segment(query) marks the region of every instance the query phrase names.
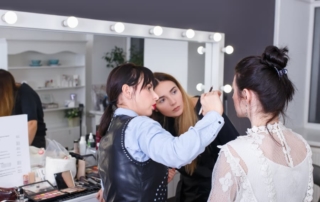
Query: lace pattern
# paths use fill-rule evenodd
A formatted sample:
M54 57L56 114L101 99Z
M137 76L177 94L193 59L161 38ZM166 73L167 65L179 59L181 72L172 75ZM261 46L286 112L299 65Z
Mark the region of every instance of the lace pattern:
M270 153L264 153L265 149L269 148L265 146L271 141L272 141L268 135L270 133L275 135L280 144L276 151L285 154L281 159L281 163L283 166L287 165L289 169L293 168L296 169L293 162L296 158L296 150L291 151L289 145L292 146L298 141L300 146L305 145L306 148L305 153L300 157L305 159L303 164L297 169L303 171L303 175L299 178L304 179L304 184L308 183L308 185L303 192L299 192L302 201L307 202L311 202L313 198L313 171L311 154L312 156L311 148L303 138L303 137L286 128L282 123L277 123L273 124L268 124L267 126L253 127L247 130L247 135L238 137L237 140L221 147L220 155L224 156L220 162L224 162L228 164L226 172L221 172L222 166L216 174L220 178L216 178L215 183L220 186L219 188L221 195L217 192L213 192L213 195L210 194L209 201L213 201L221 199L227 201L225 196L231 195L228 201L236 201L247 202L256 201L262 197L263 197L263 201L275 201L286 196L282 192L276 193L277 178L274 179L274 173L272 173L277 166L270 163L274 160L266 158ZM259 195L256 196L250 180L251 180L250 176L255 178L258 177L260 181L258 181L265 184L256 190ZM245 167L242 167L242 163L248 166L248 169L252 168L252 174L248 175ZM297 138L293 139L287 134L298 136L302 141L297 140ZM240 149L244 146L249 149L243 150ZM286 168L280 170L283 172L287 172ZM233 155L232 147L237 154ZM297 186L295 184L291 184L292 188ZM294 180L290 183L297 183ZM254 182L255 186L258 182ZM304 185L300 185L301 189ZM243 151L239 153L236 151ZM223 163L218 165L224 165Z
M222 147L221 152L223 152L224 153L227 160L227 162L230 166L232 172L235 176L240 178L240 183L242 190L243 188L241 197L240 202L255 202L257 201L254 195L249 181L247 178L246 174L242 168L241 168L239 163L240 159L238 158L233 157L231 153L227 147ZM220 181L221 177L219 180Z
M222 189L225 193L233 184L233 181L232 181L230 172L228 172L225 176L219 179L219 181L222 187Z
M288 166L292 168L293 167L293 162L292 158L290 154L291 149L288 145L282 132L283 129L285 129L285 127L280 121L279 123L269 124L266 126L261 126L257 127L255 126L250 129L247 130L247 134L254 135L259 135L256 133L267 133L269 132L277 135L280 141L281 147L282 145L282 150L285 155L285 158Z
M310 147L304 139L299 135L299 137L305 144L307 149L307 153L309 166L309 174L308 185L306 197L305 196L304 202L311 202L313 199L313 185L314 187L313 178L313 173L312 156L312 152Z
M250 129L247 129L248 138L251 137L253 138L251 142L253 143L252 147L257 150L256 154L259 158L259 162L261 165L261 173L264 178L268 188L268 196L271 202L276 200L276 194L271 174L269 168L267 160L259 146L262 142L264 135L261 135L261 133L266 133L270 132L277 135L279 139L285 155L288 167L293 167L293 162L292 158L290 154L291 149L288 145L282 132L282 130L287 128L280 122L279 123L269 124L267 126L260 126L258 127L254 126ZM307 150L307 155L309 166L309 176L307 192L304 202L308 202L312 201L313 197L313 177L312 175L313 171L312 160L311 156L312 156L311 148L303 138L299 135L300 139L303 141L306 146Z

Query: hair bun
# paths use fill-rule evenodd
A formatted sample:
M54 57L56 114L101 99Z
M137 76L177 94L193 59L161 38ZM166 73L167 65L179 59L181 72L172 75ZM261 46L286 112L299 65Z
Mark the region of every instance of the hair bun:
M280 70L286 67L288 59L289 59L288 54L287 56L288 51L287 47L279 49L278 47L274 46L267 46L262 56L261 63L268 65L268 66L273 68L275 67L279 70Z

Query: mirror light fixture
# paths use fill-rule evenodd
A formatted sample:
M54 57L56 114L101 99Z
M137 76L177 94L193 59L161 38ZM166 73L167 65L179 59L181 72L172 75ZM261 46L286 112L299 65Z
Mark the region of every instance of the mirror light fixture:
M162 35L163 31L162 27L160 26L155 26L154 28L150 29L150 34L157 36L158 36Z
M202 83L198 83L196 86L196 89L199 91L203 91L205 87Z
M209 39L216 41L214 42L218 42L222 39L222 35L219 33L214 33L213 35L209 35Z
M117 32L118 33L122 33L125 29L125 27L123 23L119 22L116 23L110 27L111 30Z
M18 18L16 13L12 11L10 11L6 12L2 17L2 20L8 24L14 24L16 23Z
M222 88L220 89L226 93L230 93L232 90L232 86L228 84L225 85L221 87Z
M72 28L76 28L78 26L78 22L79 23L77 18L73 16L71 16L67 18L68 19L63 21L63 25L66 27Z
M205 48L203 46L199 46L197 49L198 54L202 55L203 54L205 53Z
M183 35L181 36L186 37L190 39L194 37L195 35L195 31L191 29L189 29L181 34Z
M227 54L232 54L234 52L234 48L231 46L229 45L227 46L221 50Z

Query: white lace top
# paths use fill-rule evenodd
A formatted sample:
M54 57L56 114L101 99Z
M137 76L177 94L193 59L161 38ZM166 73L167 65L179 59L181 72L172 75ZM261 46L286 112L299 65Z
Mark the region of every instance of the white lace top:
M248 129L246 136L242 136L221 147L220 155L213 172L212 183L212 189L208 200L209 202L218 201L242 201L240 202L262 201L299 202L303 201L305 202L312 201L313 189L313 180L312 171L313 171L310 146L306 142L300 135L287 128L281 122L276 124Z

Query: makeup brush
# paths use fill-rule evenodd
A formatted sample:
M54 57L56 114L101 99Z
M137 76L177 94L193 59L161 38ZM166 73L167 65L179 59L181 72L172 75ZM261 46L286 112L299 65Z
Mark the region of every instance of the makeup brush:
M198 113L199 116L202 112L202 105L199 111L199 115ZM212 91L213 87L214 86L212 86L209 91L210 93Z

